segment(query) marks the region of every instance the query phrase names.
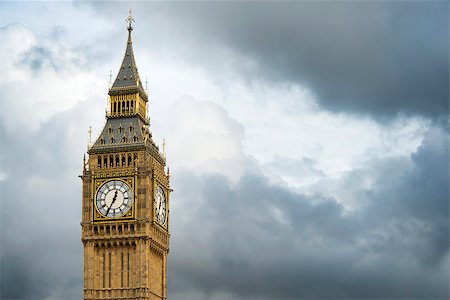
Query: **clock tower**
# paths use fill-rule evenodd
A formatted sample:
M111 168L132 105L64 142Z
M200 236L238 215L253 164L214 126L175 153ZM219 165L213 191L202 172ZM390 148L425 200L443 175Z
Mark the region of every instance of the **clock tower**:
M88 159L83 161L82 188L82 241L84 248L84 299L167 299L166 282L167 258L169 247L169 173L166 169L165 156L153 142L147 108L148 95L141 82L135 60L132 45L132 24L134 20L130 14L128 18L128 37L124 57L117 76L108 93L109 101L104 128L95 142L88 150Z

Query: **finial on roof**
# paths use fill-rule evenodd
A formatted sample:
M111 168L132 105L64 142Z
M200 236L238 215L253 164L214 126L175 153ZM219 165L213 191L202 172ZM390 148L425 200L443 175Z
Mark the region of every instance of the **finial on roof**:
M166 156L165 149L166 143L164 138L163 140L163 156Z
M128 31L132 32L131 31L133 30L132 23L135 22L135 21L132 15L132 11L130 7L129 11L129 15L126 20L128 23L128 29L127 27Z
M89 126L88 135L89 133L89 143L92 143L92 126Z

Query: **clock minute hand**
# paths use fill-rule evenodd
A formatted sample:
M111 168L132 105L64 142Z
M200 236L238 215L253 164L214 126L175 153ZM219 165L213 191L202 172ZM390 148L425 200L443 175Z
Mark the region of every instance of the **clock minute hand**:
M116 189L115 194L111 203L111 204L108 208L106 212L106 214L107 216L109 212L117 197L118 192Z
M159 206L157 211L158 219L159 219L161 214L161 210L162 202L161 197L159 197Z

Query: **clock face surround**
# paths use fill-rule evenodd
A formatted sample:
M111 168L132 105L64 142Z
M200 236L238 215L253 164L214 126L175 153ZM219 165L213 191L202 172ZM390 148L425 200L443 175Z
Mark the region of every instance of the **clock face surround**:
M166 202L165 195L163 189L159 186L158 186L155 192L155 217L158 223L162 225L165 225L166 221Z
M133 195L132 191L128 184L123 181L119 180L109 180L102 185L98 191L96 197L96 206L101 215L105 217L112 218L117 218L122 216L126 214L130 209L132 205Z

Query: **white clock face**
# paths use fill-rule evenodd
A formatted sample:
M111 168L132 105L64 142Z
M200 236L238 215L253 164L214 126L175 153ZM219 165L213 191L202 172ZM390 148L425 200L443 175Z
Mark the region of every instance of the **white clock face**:
M98 191L96 197L96 205L98 210L103 216L111 218L116 218L122 216L127 213L130 209L132 204L132 193L131 189L125 182L118 180L111 180L103 184Z
M158 186L155 192L155 216L157 221L163 226L166 222L166 201L164 192L162 188Z

